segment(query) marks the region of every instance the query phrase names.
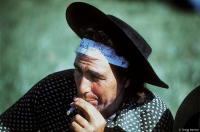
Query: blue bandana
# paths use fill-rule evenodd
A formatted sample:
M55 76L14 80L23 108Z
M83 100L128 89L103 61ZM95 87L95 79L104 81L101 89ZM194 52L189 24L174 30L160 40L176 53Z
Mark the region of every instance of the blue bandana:
M101 43L97 42L94 41L89 39L83 38L78 49L77 50L78 53L81 53L95 58L95 57L92 53L97 52L95 51L101 52L102 55L107 59L109 63L123 68L127 68L128 66L128 61L125 60L125 58L118 56L113 49Z

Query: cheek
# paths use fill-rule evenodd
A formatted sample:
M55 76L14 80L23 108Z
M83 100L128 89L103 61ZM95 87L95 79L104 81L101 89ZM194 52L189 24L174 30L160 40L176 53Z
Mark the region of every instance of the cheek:
M94 84L92 90L93 88L93 93L100 97L103 102L106 101L114 100L116 98L117 92L117 87L116 83L115 83L112 81L108 82L110 81L106 82L108 81L104 82L106 81L97 83Z

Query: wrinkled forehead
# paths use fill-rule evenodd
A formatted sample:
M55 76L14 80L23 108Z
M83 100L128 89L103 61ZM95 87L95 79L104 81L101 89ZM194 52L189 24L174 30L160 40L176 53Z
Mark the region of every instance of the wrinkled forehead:
M97 51L91 51L93 52L89 53L91 55L86 55L81 53L77 53L76 56L75 63L90 63L90 65L96 65L103 66L107 65L108 66L110 65L108 61L104 55L100 52L96 50Z
M81 56L82 59L86 58L84 59L89 59L90 58L92 60L96 60L108 62L108 61L104 55L105 54L101 54L103 53L99 50L95 48L91 47L89 47L87 51L87 53L81 53L77 52L77 56L80 58Z

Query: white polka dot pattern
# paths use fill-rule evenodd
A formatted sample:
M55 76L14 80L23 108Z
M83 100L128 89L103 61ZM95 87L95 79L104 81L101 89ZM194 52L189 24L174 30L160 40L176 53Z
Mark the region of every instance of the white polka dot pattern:
M66 132L70 131L71 121L75 113L69 116L66 115L66 111L70 108L70 104L73 100L73 98L76 94L76 89L74 80L73 75L74 70L66 70L49 75L38 83L32 88L18 101L0 116L0 132L36 132L40 129L40 132ZM173 119L170 112L166 107L166 106L159 97L155 96L149 91L147 95L147 100L144 104L140 105L136 103L136 99L133 97L126 100L123 105L119 110L113 120L109 118L106 125L105 131L116 131L114 132L122 131L141 132L145 131L170 130L172 126Z
M70 105L69 105L72 101L75 94L76 96L76 91L75 84L73 76L73 70L67 70L65 71L58 72L48 76L42 80L38 83L32 88L18 101L11 107L0 116L0 131L3 132L9 131L20 132L35 132L39 130L41 132L45 132L70 131L71 117L66 117L66 109L69 109Z
M158 131L162 131L167 132L172 131L173 125L173 118L170 111L167 108L163 101L157 96L151 93L151 92L147 90L145 91L147 98L145 102L146 103L141 104L135 103L137 102L137 98L131 97L129 97L126 101L123 106L117 113L121 113L119 114L115 114L119 116L117 116L115 121L111 119L108 119L107 124L107 130L112 131L117 131L138 132L145 132Z

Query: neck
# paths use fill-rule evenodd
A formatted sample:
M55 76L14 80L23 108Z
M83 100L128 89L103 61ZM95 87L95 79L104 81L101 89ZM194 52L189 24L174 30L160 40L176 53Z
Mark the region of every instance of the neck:
M111 104L103 111L102 110L102 115L103 115L105 119L107 119L116 112L117 112L122 105L124 101L125 96L124 98L124 92L125 91L120 91L123 92L123 93L119 93L123 96L121 96L115 99L115 101Z

